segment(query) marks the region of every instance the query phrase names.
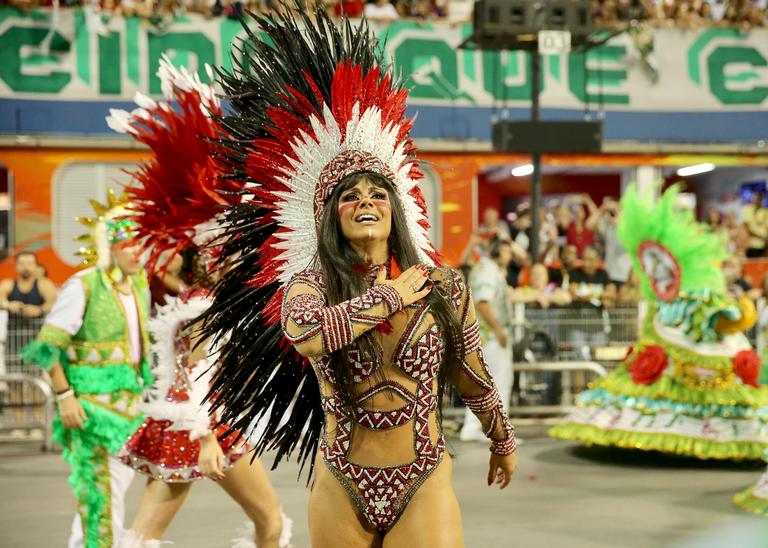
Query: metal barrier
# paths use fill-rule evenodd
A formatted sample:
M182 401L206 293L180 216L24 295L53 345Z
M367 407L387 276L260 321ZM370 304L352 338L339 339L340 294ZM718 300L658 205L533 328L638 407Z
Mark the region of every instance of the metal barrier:
M0 342L4 347L2 353L3 357L0 366L0 374L21 374L36 377L43 377L43 371L38 367L23 364L20 355L22 349L35 339L44 322L43 318L30 319L15 317L6 318L5 321L0 320ZM0 313L7 316L7 312L3 311ZM3 327L6 328L3 334Z
M518 425L533 422L541 425L573 410L574 395L582 391L594 376L603 376L623 358L626 348L636 341L645 310L644 303L634 307L620 307L607 311L591 308L552 308L544 309L519 305L513 306L513 340L520 342L532 333L544 333L554 344L553 356L538 356L529 361L516 360L514 367L516 379L510 412ZM43 323L42 319L8 318L6 311L0 311L0 432L14 434L31 433L42 428L44 449L50 449L50 423L54 415L54 399L43 370L35 366L23 365L19 351L34 339ZM752 344L761 352L765 347L764 327L754 327L746 333ZM558 399L559 404L531 404L537 391L552 400ZM445 408L445 417L457 417L465 412L461 406ZM761 314L766 305L764 301L757 304ZM19 438L6 434L0 441Z
M41 378L28 375L16 374L0 375L0 432L4 441L39 439L33 435L37 430L42 442L42 449L47 451L52 449L51 435L52 431L51 427L55 412L55 396L49 384Z
M514 422L519 425L534 424L544 424L557 421L560 416L565 415L575 410L574 402L576 394L584 388L585 382L576 384L572 381L572 373L592 373L598 377L606 376L609 372L599 363L592 361L548 361L550 362L518 363L514 364L514 370L518 377L519 381L513 389L513 398L517 396L517 401L510 406L509 415L514 418ZM559 404L539 405L522 403L519 396L521 386L525 381L523 380L526 373L541 373L543 372L560 373L559 386Z
M521 340L527 332L543 332L555 343L558 359L588 361L593 361L596 357L595 352L596 348L626 348L637 340L644 311L644 306L619 307L609 310L586 307L575 308L571 307L545 309L515 305L513 316L514 340Z
M43 370L37 366L23 364L21 357L21 349L35 339L45 319L31 319L9 316L7 311L0 311L0 441L20 441L41 440L44 451L52 449L51 432L51 424L55 414L54 404L55 398Z

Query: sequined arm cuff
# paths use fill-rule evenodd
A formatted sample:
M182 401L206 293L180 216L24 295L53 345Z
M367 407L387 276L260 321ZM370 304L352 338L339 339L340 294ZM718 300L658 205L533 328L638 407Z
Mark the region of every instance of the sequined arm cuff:
M370 290L380 294L390 313L391 314L398 312L404 308L404 303L400 294L393 287L385 285L377 285Z
M490 450L495 454L502 456L513 453L516 449L514 429L503 406L500 396L495 386L482 394L475 396L463 396L463 400L469 409L477 416L487 415L487 425L484 425L485 435L490 438L492 442ZM505 436L499 440L492 437L496 431L499 423Z

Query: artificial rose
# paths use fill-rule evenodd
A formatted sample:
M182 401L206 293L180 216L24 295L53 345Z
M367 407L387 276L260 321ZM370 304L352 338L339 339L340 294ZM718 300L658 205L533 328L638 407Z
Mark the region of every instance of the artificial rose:
M757 354L752 350L742 350L732 357L733 371L745 384L757 387L757 383L760 369L761 361Z
M649 345L637 354L628 368L632 381L636 384L647 385L655 383L661 376L669 363L662 347L658 345Z

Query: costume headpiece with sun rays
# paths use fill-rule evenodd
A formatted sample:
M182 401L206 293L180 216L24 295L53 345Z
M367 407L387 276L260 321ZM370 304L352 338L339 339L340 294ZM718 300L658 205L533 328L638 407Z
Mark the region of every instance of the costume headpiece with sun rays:
M93 199L89 200L94 212L94 216L76 217L76 221L88 228L88 232L75 238L85 245L78 250L77 255L82 257L82 265L86 267L97 266L105 270L109 269L112 261L110 249L112 245L126 241L135 237L137 224L131 215L129 197L125 192L118 194L112 189L108 189L107 202L103 204Z
M629 349L622 363L612 373L595 381L579 397L579 409L549 432L555 437L593 444L660 451L706 459L757 459L768 445L768 432L763 425L768 413L768 387L758 385L760 361L743 332L753 326L756 320L755 307L747 297L729 295L721 264L728 256L723 238L695 220L692 212L678 207L679 187L673 186L656 199L656 187L642 193L633 184L623 194L617 235L632 260L648 308L641 324L639 339Z
M326 201L343 177L360 172L373 172L389 179L404 209L408 231L423 262L437 265L438 256L429 239L425 200L417 184L421 176L409 132L413 122L405 117L407 90L383 63L377 40L365 22L354 28L348 21L337 27L321 9L312 14L286 8L282 14L257 18L259 33L247 28L248 37L234 50L232 71L220 71L219 80L233 112L220 118L223 133L214 152L224 178L242 184L244 201L226 211L222 256L228 261L228 270L215 291L215 301L205 317L207 334L222 341L221 365L213 383L214 405L222 410L222 421L244 430L255 420L266 415L265 433L255 442L257 451L276 448L276 462L299 446L299 460L303 462L315 453L323 421L317 381L307 363L284 340L279 319L283 289L292 276L308 268L317 257L319 224Z

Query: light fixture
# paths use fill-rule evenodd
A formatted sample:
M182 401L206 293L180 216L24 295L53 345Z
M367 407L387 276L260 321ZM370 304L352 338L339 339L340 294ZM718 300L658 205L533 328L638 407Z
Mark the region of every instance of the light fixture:
M516 177L520 177L529 175L533 173L534 169L534 165L529 163L514 167L511 171L511 175Z
M677 170L677 175L681 177L686 177L700 174L705 173L711 171L715 169L715 165L712 163L703 163L684 167Z

